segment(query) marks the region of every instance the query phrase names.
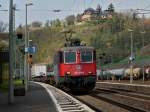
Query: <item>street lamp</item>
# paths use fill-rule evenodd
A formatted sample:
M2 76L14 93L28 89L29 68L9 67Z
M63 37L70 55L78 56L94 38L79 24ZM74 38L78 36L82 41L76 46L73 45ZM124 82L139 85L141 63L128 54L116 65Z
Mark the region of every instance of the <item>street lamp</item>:
M130 45L131 52L130 57L130 83L134 82L133 81L133 58L134 60L133 53L133 30L129 29L127 30L131 33L130 36L131 45L130 43L131 47Z
M26 3L25 5L26 9L25 12L26 10L25 15L25 48L28 49L29 43L28 39L29 40L28 34L27 21L27 10L28 6L32 6L34 4L32 3ZM25 64L24 68L25 66L24 70L25 82L25 89L27 92L28 86L28 81L29 77L28 79L29 71L29 64L27 63L28 53L27 53L25 57Z
M142 41L142 46L144 49L144 34L147 32L144 31L139 32L141 33ZM143 75L143 83L145 79L144 68L144 64L143 67L143 71L142 69Z
M144 31L139 32L141 33L142 41L142 47L146 46L144 44L144 34L147 32Z

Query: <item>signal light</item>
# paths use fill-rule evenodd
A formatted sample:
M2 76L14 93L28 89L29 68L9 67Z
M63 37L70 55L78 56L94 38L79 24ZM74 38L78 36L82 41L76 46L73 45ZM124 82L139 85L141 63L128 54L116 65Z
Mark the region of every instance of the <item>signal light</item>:
M30 53L29 58L32 58L32 55Z
M23 34L21 33L17 33L17 39L21 40L23 36Z
M28 62L29 64L33 64L32 56L31 53L28 57Z

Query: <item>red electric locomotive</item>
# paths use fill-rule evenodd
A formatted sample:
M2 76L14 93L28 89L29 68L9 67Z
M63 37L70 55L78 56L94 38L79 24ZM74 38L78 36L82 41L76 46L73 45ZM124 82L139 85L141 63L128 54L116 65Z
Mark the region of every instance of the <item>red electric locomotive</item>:
M95 87L96 81L96 52L94 48L93 47L81 46L79 45L81 44L77 44L77 46L75 45L68 46L60 49L55 56L54 61L54 78L57 86L65 87L66 88L72 91L90 91Z

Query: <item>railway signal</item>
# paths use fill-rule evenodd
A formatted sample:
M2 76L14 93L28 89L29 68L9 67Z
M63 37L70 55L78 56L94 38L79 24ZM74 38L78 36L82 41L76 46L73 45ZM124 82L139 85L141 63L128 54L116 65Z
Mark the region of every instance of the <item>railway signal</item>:
M33 63L33 61L32 56L33 58L32 54L29 54L28 58L28 62L31 66Z
M17 38L18 40L22 40L23 38L23 34L21 33L17 33Z

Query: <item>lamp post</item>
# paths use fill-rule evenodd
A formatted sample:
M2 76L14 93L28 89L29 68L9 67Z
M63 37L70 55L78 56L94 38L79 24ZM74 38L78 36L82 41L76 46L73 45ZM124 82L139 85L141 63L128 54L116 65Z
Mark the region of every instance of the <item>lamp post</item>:
M16 76L16 59L17 61L16 56L16 38L15 25L15 11L18 11L18 9L16 9L16 4L14 4L13 7L13 31L14 35L13 33L14 36L13 41L14 55L14 73Z
M8 99L8 103L12 104L14 101L14 92L13 77L13 59L14 61L13 56L13 37L14 39L13 34L13 0L10 0L9 7L9 84Z
M131 41L130 46L130 52L131 50L130 55L130 83L134 82L133 81L133 30L129 29L127 30L131 33L130 36L130 43Z
M142 46L144 49L144 37L145 31L141 31L140 34L141 32L142 42ZM143 67L143 71L142 69L143 77L143 83L145 81L145 77L144 70L144 64Z
M144 34L147 32L144 31L139 32L141 33L142 41L142 47L146 46L145 45L144 38Z
M25 15L25 48L28 49L29 44L28 39L29 41L28 33L27 20L27 10L28 6L30 6L34 4L32 3L26 3L25 6L26 9L25 12L26 10ZM25 66L24 70L25 82L25 89L27 92L28 86L28 82L29 68L29 64L27 63L28 53L25 55L25 64L24 68ZM27 52L28 52L28 51L27 50Z

